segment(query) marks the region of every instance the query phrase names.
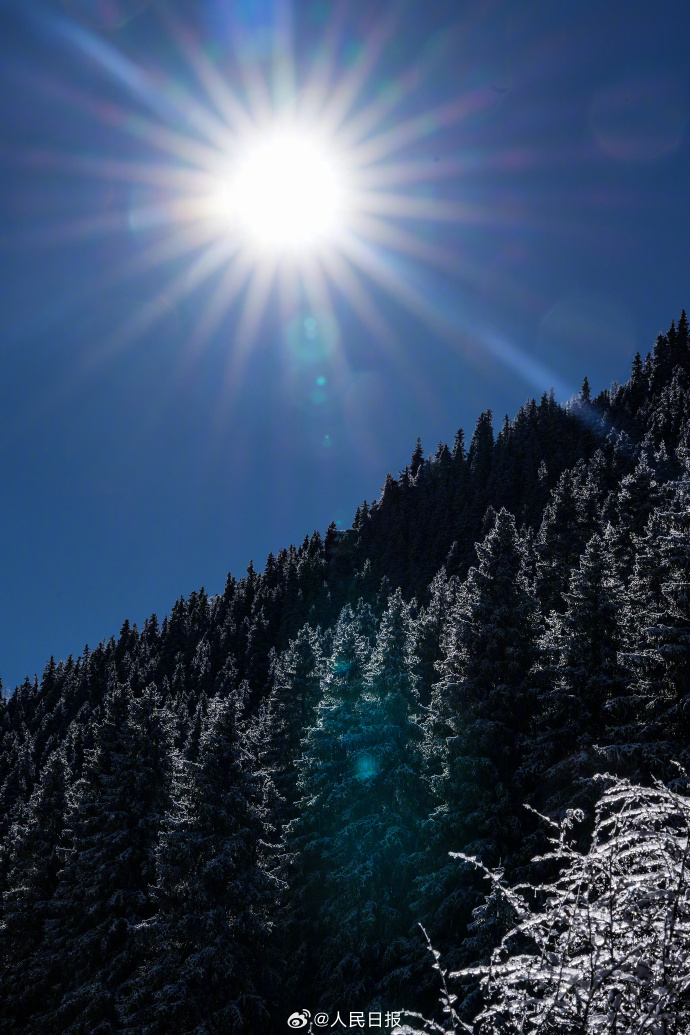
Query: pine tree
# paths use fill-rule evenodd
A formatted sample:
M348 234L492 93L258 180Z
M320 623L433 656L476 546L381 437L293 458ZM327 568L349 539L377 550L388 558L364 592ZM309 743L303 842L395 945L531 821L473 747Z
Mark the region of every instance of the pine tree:
M64 752L57 748L48 758L31 798L11 828L9 838L9 870L2 898L0 997L7 1031L26 1031L36 1003L36 986L29 976L38 976L38 988L46 978L32 957L40 951L44 936L44 924L51 914L50 901L57 887L62 862L58 849L64 825L64 817L69 774Z
M406 899L412 880L411 862L416 849L416 826L424 808L424 791L420 775L419 729L414 720L417 707L416 678L413 671L411 611L398 591L390 597L369 661L362 667L368 652L359 638L354 617L348 608L340 618L318 723L306 736L299 788L303 795L299 816L291 828L291 848L299 851L301 884L299 928L311 932L302 953L316 952L302 974L314 969L311 987L316 1002L355 1001L392 1009L406 974L406 937L414 919Z
M94 749L87 751L82 778L69 788L61 850L65 859L46 919L44 940L25 976L34 993L33 1003L38 1015L31 1019L29 1031L59 1030L65 1033L108 1031L117 1028L117 993L136 963L131 930L153 912L149 889L153 882L157 830L168 802L166 778L168 771L169 736L164 718L157 712L154 695L148 691L133 700L126 685L116 684L104 701L103 716L94 730Z
M243 753L238 731L236 701L232 698L210 700L200 739L198 761L193 765L177 755L172 793L173 806L162 825L157 849L154 890L157 913L141 921L137 929L142 964L121 995L121 1008L127 1027L142 1033L260 1030L269 1023L269 1011L276 994L277 978L272 964L268 914L275 896L275 880L268 875L261 845L265 832L262 785Z
M485 511L488 500L487 492L492 463L494 447L494 439L491 410L488 410L478 418L467 456L468 482L468 487L470 506L470 519L474 526L480 521Z
M668 485L665 499L650 517L645 536L640 539L634 579L631 583L632 605L631 623L638 635L629 639L625 657L632 671L632 694L636 700L640 742L645 744L646 763L642 774L669 777L668 763L672 758L686 765L689 753L687 743L687 718L690 708L690 488L687 480Z
M291 979L293 991L320 996L324 990L320 986L320 943L325 934L320 915L324 884L328 870L328 843L337 823L337 817L330 800L337 799L348 773L347 740L352 731L355 707L363 689L364 671L370 648L351 607L347 604L340 614L334 633L332 653L321 679L321 698L314 724L306 731L298 764L297 797L297 816L288 827L287 858L281 874L289 885L290 891L285 908L287 948L285 957L291 961Z
M565 606L564 591L567 585L570 570L577 565L580 555L592 533L596 530L596 494L598 490L596 485L585 486L586 474L582 467L563 472L551 493L535 543L536 561L536 590L545 613L552 611L563 613Z
M524 579L522 547L512 515L502 509L483 543L477 544L478 567L472 568L448 619L444 640L444 657L439 666L441 679L434 687L431 718L426 725L433 773L435 755L441 750L441 773L431 779L437 804L427 824L427 835L432 845L426 874L420 882L419 909L434 941L457 962L478 949L476 942L458 948L480 898L479 888L470 881L463 885L446 853L460 849L492 863L518 856L525 829L523 802L527 789L521 776L533 707L530 671L535 658L539 608ZM494 929L481 932L484 948L499 934Z
M271 772L274 785L281 801L276 821L283 825L295 817L297 773L296 762L300 752L300 743L308 727L312 725L319 700L324 666L319 632L306 624L283 653L275 661L272 674L272 688L267 705L269 715L268 722L270 728L267 755L262 759Z
M606 542L596 534L588 543L577 568L572 571L569 590L565 595L566 609L564 615L552 617L541 644L543 653L552 659L546 664L549 682L542 697L537 735L532 745L531 769L542 774L535 803L555 814L574 804L587 806L593 795L580 782L593 776L600 762L596 747L611 735L612 716L625 689L625 678L617 657L622 639L619 621L623 600L623 587L615 575Z
M650 464L649 450L643 450L634 471L623 477L614 499L616 525L613 536L613 560L619 577L627 584L632 572L635 554L633 537L641 534L652 511L661 498L661 492L655 477L654 469Z
M415 624L413 653L418 659L417 669L419 700L424 709L430 705L432 686L436 681L437 672L436 665L442 658L441 635L447 614L456 601L459 583L456 576L448 577L444 566L437 573L429 588L430 598L427 607L422 609Z
M418 437L410 462L409 468L411 477L414 480L417 476L419 471L422 467L424 462L424 452L422 447L421 438Z

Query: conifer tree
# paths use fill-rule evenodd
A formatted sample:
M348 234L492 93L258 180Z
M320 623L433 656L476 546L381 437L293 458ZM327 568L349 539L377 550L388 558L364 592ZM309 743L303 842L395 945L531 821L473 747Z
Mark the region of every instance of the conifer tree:
M177 755L172 792L173 806L162 825L156 855L154 892L157 910L154 916L141 920L137 932L143 964L123 992L121 1008L127 1027L143 1034L161 1031L161 1018L167 1029L182 1033L206 1031L229 1032L261 1029L268 1024L272 998L276 995L277 976L272 964L268 914L274 900L275 880L268 875L264 857L263 786L243 753L238 730L236 700L232 697L223 700L212 698L202 728L196 765Z
M586 805L589 798L579 799L576 782L593 776L600 762L596 747L607 739L619 699L625 692L625 678L618 659L621 642L620 614L623 602L623 587L615 575L605 540L595 534L587 545L578 565L571 573L569 592L565 593L566 609L562 616L552 615L541 644L542 652L551 660L546 662L546 673L550 678L542 696L538 732L532 744L530 767L541 775L536 800L539 808L545 807L555 814L573 804Z
M139 698L132 699L127 686L117 683L104 699L103 716L94 730L94 748L87 752L82 777L68 791L61 851L65 859L45 924L45 937L25 978L34 990L34 1007L38 1013L30 1022L29 1031L58 1030L67 1033L106 1030L117 1025L117 993L135 965L132 929L153 912L149 889L153 882L156 836L167 802L169 735L165 718L156 710L155 695L148 690Z
M584 469L564 471L551 493L535 543L536 561L536 590L545 613L552 611L563 613L565 606L564 591L567 586L570 570L577 565L581 553L587 541L595 530L595 517L591 512L590 502L595 503L596 486L590 486L587 490L583 485Z
M614 498L616 526L612 538L613 560L619 577L627 584L632 572L635 554L633 537L642 533L650 514L661 497L661 491L655 477L654 469L650 464L649 450L643 449L634 471L623 477Z
M448 619L444 640L444 657L439 666L441 678L434 688L431 719L425 724L431 741L427 749L432 762L440 749L441 775L431 777L437 805L426 826L432 849L426 875L420 881L419 908L434 940L456 960L465 959L468 950L457 947L480 899L478 886L457 882L457 871L446 854L451 850L462 850L486 860L504 861L519 852L524 829L522 802L528 789L520 778L533 707L530 671L535 657L538 628L538 606L524 579L522 547L512 515L502 508L485 540L476 546L479 566L471 569ZM483 935L490 942L497 933L486 930Z
M672 758L686 765L689 755L687 739L687 719L690 709L690 490L687 479L667 486L665 499L650 517L645 536L640 539L635 571L631 586L631 623L638 633L634 639L629 638L625 657L632 670L631 692L636 700L640 739L645 745L646 764L642 774L669 777L668 763Z
M414 481L418 473L424 462L424 451L422 447L421 438L418 437L410 462L409 468L411 477Z
M321 947L329 932L321 911L324 902L326 882L332 868L331 839L337 831L344 789L351 781L348 745L354 729L356 705L364 687L364 671L371 649L350 606L346 605L340 615L334 632L332 653L321 680L321 697L314 725L306 731L302 754L298 762L298 815L288 827L287 859L281 875L289 883L290 891L285 909L287 947L285 957L291 961L291 980L293 992L320 997L328 992L328 969L324 962Z
M489 409L478 418L467 456L468 480L470 507L470 519L475 527L485 511L488 500L487 492L492 463L494 446L494 437L492 423L492 413Z
M300 785L303 794L301 814L293 825L293 845L301 849L301 865L311 864L302 895L303 920L312 917L310 941L318 940L313 993L317 998L327 996L331 1005L348 1000L393 1009L404 980L408 931L415 919L408 906L418 822L424 810L424 789L421 780L420 730L415 721L417 702L410 609L398 591L389 598L372 653L364 669L354 672L350 659L355 649L359 663L366 655L357 647L353 616L341 616L318 726L310 731L305 744Z
M437 678L436 664L441 660L441 634L448 613L455 602L459 586L459 582L456 576L448 577L444 566L437 573L429 588L430 599L427 607L422 609L415 624L414 639L414 653L417 658L418 689L420 702L425 708L429 706L431 699L431 689Z
M300 742L313 722L320 695L324 664L319 632L306 624L283 653L275 660L272 673L272 689L267 703L269 730L268 750L263 760L271 772L274 785L281 801L276 821L283 825L295 817L295 810L297 775L296 761L300 752Z
M9 857L9 870L2 898L0 989L1 1012L7 1026L4 1031L26 1031L36 1002L36 991L46 977L32 957L39 952L44 936L44 925L50 914L50 901L56 889L62 862L58 849L63 829L66 797L69 773L63 751L57 748L47 760L31 798L11 828L8 839ZM38 986L33 982L38 977Z

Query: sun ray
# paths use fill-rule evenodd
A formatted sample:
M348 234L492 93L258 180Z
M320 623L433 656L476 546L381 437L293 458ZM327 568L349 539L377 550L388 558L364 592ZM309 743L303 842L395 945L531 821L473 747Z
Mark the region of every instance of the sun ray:
M334 132L340 129L345 122L357 97L370 76L387 42L389 42L394 32L395 19L389 15L380 19L377 25L369 36L358 60L353 66L341 79L328 100L321 116L324 123Z
M252 264L248 256L236 247L234 252L228 259L223 276L197 322L190 341L190 348L197 352L215 333L225 316L230 312L235 301L239 296L252 272Z
M188 136L140 116L130 116L125 127L129 134L145 141L159 150L181 160L191 166L200 169L212 169L217 165L223 154L218 148L199 142Z
M355 196L354 206L358 212L365 214L370 212L378 216L392 216L405 219L425 221L471 223L478 222L476 206L455 201L386 192L372 192L360 192Z
M274 110L271 100L270 89L265 75L259 63L253 56L253 44L251 38L245 33L238 29L235 45L235 53L237 64L237 69L243 86L249 113L253 120L255 126L263 126L271 120Z
M179 20L168 14L167 18L176 41L181 52L195 73L208 101L213 105L220 119L220 125L225 129L241 135L252 131L254 123L246 107L235 93L210 59L195 42L190 33Z
M352 216L349 221L349 229L360 237L366 237L370 242L380 244L389 249L422 261L446 273L471 272L470 264L462 261L460 251L426 241L418 235L405 230L369 212L366 216Z
M391 270L390 266L375 250L368 242L351 234L344 234L341 239L342 250L349 260L374 281L398 302L419 318L431 329L445 337L449 331L447 325L438 315L421 292L409 280L404 280Z
M279 314L279 326L281 339L288 341L290 328L299 316L302 306L302 289L298 264L291 261L283 261L278 264L277 275L278 308ZM298 382L299 369L289 348L283 348L280 352L280 359L282 366L284 383L288 392L292 392Z
M298 269L303 290L309 305L313 313L324 313L334 320L336 319L331 297L322 267L316 254L311 255L307 254L300 257Z
M321 257L316 253L312 255L308 254L300 257L300 274L303 290L313 314L318 314L318 320L325 323L332 328L331 333L336 335L339 323L329 284L328 274ZM333 368L336 381L341 380L348 370L343 349L334 347L336 343L332 340L327 358L328 366Z
M363 283L358 271L359 265L333 252L329 257L328 271L334 284L339 287L351 305L355 308L363 322L368 326L379 342L385 349L401 380L407 387L412 395L422 395L429 410L433 412L433 397L429 390L420 379L418 370L412 370L404 361L404 355L400 349L398 339L390 325L382 318L380 312Z
M96 63L109 77L115 81L140 103L144 104L157 118L167 120L171 114L171 107L143 68L124 54L121 50L96 33L71 18L42 9L31 16L39 19L50 27L55 37L63 40L70 46L85 55L89 61ZM32 5L27 5L30 13Z
M210 277L223 262L225 257L206 249L192 264L181 271L166 284L165 288L139 309L96 348L90 353L87 365L101 365L115 354L120 353L135 344L157 321L169 307L188 295Z
M299 95L300 115L308 122L322 123L323 111L329 95L338 86L334 80L334 74L337 63L337 52L345 7L341 2L335 9L327 24L324 34L319 44L312 51L310 68L307 73L304 86Z
M273 105L275 110L293 112L297 94L297 83L294 59L294 38L293 15L291 4L285 0L276 0L276 20L273 36L272 87Z
M477 162L467 153L460 158L444 158L443 163L435 161L431 154L427 159L409 160L401 160L358 167L357 172L357 182L360 190L372 190L378 188L399 185L431 184L440 180L453 179L466 175L473 170Z
M234 88L180 19L166 13L162 19L190 70L191 87L136 63L107 41L62 27L61 36L95 61L130 94L134 103L117 105L63 86L61 96L135 143L129 148L152 156L144 161L113 156L33 153L29 160L40 166L112 184L119 207L79 220L65 220L41 231L43 244L127 231L137 243L128 260L112 267L105 280L110 285L153 272L157 281L171 263L169 282L94 351L93 362L100 362L144 337L171 306L206 284L202 306L185 349L190 364L203 347L217 340L225 321L234 328L221 395L227 406L239 386L266 311L276 312L285 328L306 304L335 324L341 303L349 307L401 368L406 366L385 310L385 296L392 298L446 342L457 340L458 325L429 302L415 274L416 264L434 269L474 287L485 275L459 238L463 227L502 225L517 216L465 201L456 185L488 162L470 149L439 160L423 154L450 125L457 126L495 100L488 89L470 89L442 104L420 110L413 98L432 67L427 55L376 85L376 71L395 35L395 15L376 19L343 74L334 73L343 48L347 4L337 4L326 30L322 49L301 86L290 0L275 0L273 22L263 27L270 47L259 54L249 31L236 23L231 35ZM325 177L319 173L308 182L321 149L342 176L337 219L324 219L314 234L305 233ZM269 147L280 142L264 169L249 164L244 195L236 187L255 147ZM338 380L346 380L346 353L336 348L329 360ZM293 187L286 189L292 148L300 137L310 145L294 159ZM438 225L458 227L457 244L439 243ZM415 114L393 118L404 101ZM418 380L405 369L405 380L413 391ZM285 350L285 366L297 367ZM274 290L279 304L270 307Z
M380 344L390 348L395 348L396 336L390 324L382 314L353 267L347 263L339 251L332 250L324 259L324 268L332 281L349 305L351 305L362 321Z
M48 247L80 240L109 235L120 235L123 229L124 217L122 212L110 212L88 217L83 217L40 226L24 232L23 237L25 246L40 245L44 247Z
M247 285L239 323L234 334L232 345L227 354L225 369L218 396L219 408L228 407L242 388L242 375L251 354L251 346L255 340L257 332L276 272L276 262L248 269ZM219 412L216 416L216 421L222 421L222 416Z
M6 153L5 158L27 169L69 173L87 179L98 179L131 187L135 186L148 187L157 192L156 197L160 204L164 203L175 207L174 218L178 218L186 212L191 220L209 213L209 202L218 184L217 172L206 169L174 168L150 161L104 159L91 154L73 154L33 149L22 153Z
M437 133L442 129L469 116L484 107L487 101L487 91L476 91L466 93L450 102L414 116L385 131L358 144L351 143L351 160L358 165L364 166L380 160ZM345 134L345 143L349 143Z
M126 83L152 114L144 115L131 109L89 95L45 74L44 89L54 96L61 96L66 104L91 112L98 120L111 124L132 136L154 143L162 152L171 154L201 169L208 168L209 158L232 146L234 139L230 125L213 114L209 106L198 102L175 83L170 82L170 100L164 95L168 80L160 81L99 38L93 38L94 54L90 54L118 80ZM93 34L79 25L77 35L71 40L84 49ZM189 135L193 126L195 133L202 132L208 141L204 144L198 137ZM186 126L184 132L169 127L181 122ZM247 117L244 124L246 128L252 121Z
M339 127L345 143L350 147L360 143L374 130L383 123L384 119L414 91L418 88L421 80L421 74L415 66L407 70L374 100Z
M240 322L236 329L233 352L233 356L238 362L238 367L242 365L256 340L257 334L265 309L276 273L277 259L274 257L269 261L260 264L254 267L245 297Z
M117 326L110 335L82 357L78 367L71 367L58 381L53 381L37 398L32 412L26 414L25 425L14 428L12 433L17 434L29 426L32 418L40 412L43 416L65 404L70 394L75 392L87 379L114 357L135 344L147 330L155 324L171 305L183 298L210 276L215 269L226 264L226 257L216 256L214 260L210 255L202 254L193 264L171 281L148 304L128 321ZM230 298L227 289L223 295L226 302L225 313L240 290L242 284L238 284L236 291ZM83 303L89 299L85 290L78 298ZM246 274L250 272L251 266L246 263ZM190 348L195 344L192 337Z

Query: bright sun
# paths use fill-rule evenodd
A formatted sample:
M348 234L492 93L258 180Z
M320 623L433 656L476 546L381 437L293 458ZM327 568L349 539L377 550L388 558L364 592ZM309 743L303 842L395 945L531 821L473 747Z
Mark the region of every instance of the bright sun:
M151 75L99 38L80 31L76 45L120 79L153 114L132 116L129 104L106 110L107 118L162 154L148 162L103 160L102 167L89 156L56 155L55 161L88 176L99 170L107 183L122 179L131 195L125 224L142 245L115 277L124 279L173 264L164 286L115 331L104 352L135 340L185 298L205 285L190 337L190 356L212 339L235 306L238 312L228 363L228 393L241 383L241 374L274 293L286 335L304 311L304 333L314 326L332 328L337 339L336 299L342 295L374 337L389 348L397 338L379 303L383 292L455 343L457 326L442 317L413 277L415 261L476 278L476 269L456 246L443 246L430 231L432 223L469 225L496 217L449 195L440 180L462 174L468 161L462 154L441 162L426 139L474 113L478 105L495 103L495 90L476 97L462 93L434 108L401 115L403 102L410 99L433 66L414 65L378 88L373 69L397 30L394 16L374 24L356 59L338 72L338 40L328 34L311 69L297 64L288 17L275 26L275 58L264 67L241 32L238 36L232 84L225 80L216 62L181 29L173 32L193 75L188 86ZM97 227L121 229L121 216L107 211ZM93 233L92 219L65 232Z
M293 130L283 130L264 137L251 144L239 160L229 186L228 203L232 219L254 245L269 251L294 251L312 245L333 234L339 223L342 212L343 194L340 178L326 147L313 137Z

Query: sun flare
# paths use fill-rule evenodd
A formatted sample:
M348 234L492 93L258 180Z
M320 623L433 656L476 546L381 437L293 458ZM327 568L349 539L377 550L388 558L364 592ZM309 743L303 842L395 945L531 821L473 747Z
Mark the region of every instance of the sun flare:
M295 130L279 130L261 137L249 144L237 162L225 196L226 214L249 241L261 249L272 251L292 251L313 245L332 235L339 226L343 208L343 184L334 159L328 152L328 147L314 136Z
M496 220L496 215L460 199L453 184L471 163L462 153L441 160L430 138L495 102L495 91L462 93L439 105L403 115L401 106L416 92L432 64L402 68L394 81L378 84L377 64L395 33L396 19L387 17L372 25L360 55L338 72L337 39L327 37L312 67L298 66L289 23L280 21L274 26L274 57L258 63L247 57L249 42L240 33L233 44L236 70L232 82L185 28L170 20L169 30L192 76L188 84L151 74L109 43L63 19L60 24L72 44L118 80L146 113L132 111L129 101L107 110L107 118L151 152L140 161L56 153L49 158L57 167L126 187L125 224L138 246L110 275L113 283L169 270L164 285L117 326L92 359L94 363L138 340L177 305L198 291L201 299L189 336L189 354L194 356L232 323L226 393L234 391L274 298L285 336L298 317L338 329L338 307L344 302L397 363L396 337L381 303L386 294L451 342L457 339L456 323L445 319L417 281L417 267L429 265L476 282L478 271L463 250L434 240L434 224L463 226ZM110 212L65 228L66 235L122 232L122 213ZM101 121L105 110L84 92L78 100Z

